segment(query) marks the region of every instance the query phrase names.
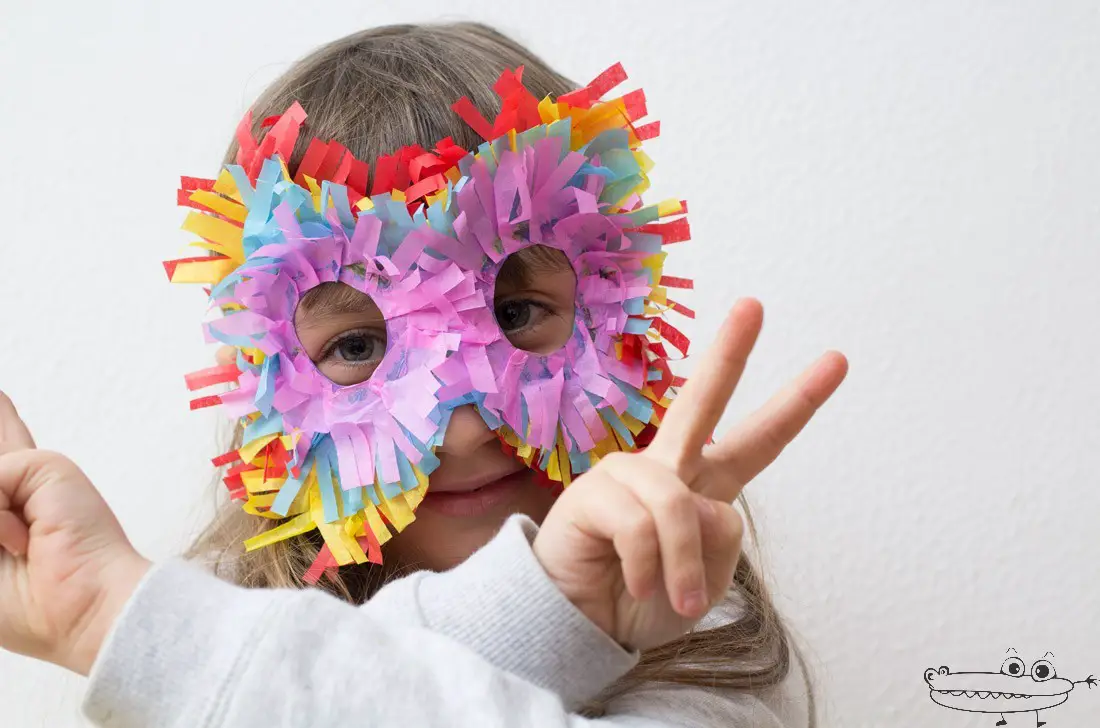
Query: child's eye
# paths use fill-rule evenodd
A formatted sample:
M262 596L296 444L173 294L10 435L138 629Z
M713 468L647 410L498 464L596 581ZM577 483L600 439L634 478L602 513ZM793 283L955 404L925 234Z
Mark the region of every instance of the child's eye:
M495 305L495 316L501 330L515 348L538 353L550 353L561 347L568 339L571 334L571 318L566 318L552 306L532 299L512 299L499 302Z
M532 324L537 325L541 319L547 312L547 308L534 301L526 300L512 300L497 304L495 313L498 324L506 335Z
M369 378L385 353L386 343L385 333L371 329L361 329L342 333L326 343L315 363L321 372L334 383L342 385L357 384Z

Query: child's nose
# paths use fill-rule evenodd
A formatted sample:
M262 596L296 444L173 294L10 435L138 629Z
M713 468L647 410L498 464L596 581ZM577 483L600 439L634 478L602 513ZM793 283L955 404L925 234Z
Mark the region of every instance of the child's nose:
M496 435L487 426L473 405L463 405L456 408L453 412L446 430L442 446L436 450L440 453L446 453L452 456L462 456L473 452L486 444L496 439Z

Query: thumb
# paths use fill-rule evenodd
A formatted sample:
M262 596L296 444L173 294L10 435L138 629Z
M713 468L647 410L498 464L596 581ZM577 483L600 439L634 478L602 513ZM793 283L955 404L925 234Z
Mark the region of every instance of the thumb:
M0 446L0 510L10 515L3 518L6 536L4 546L8 548L8 538L12 538L11 545L16 551L21 546L23 531L40 521L50 533L60 528L75 529L110 538L117 532L121 535L121 528L106 502L77 465L60 453L42 450L26 450L6 451Z
M21 515L21 509L17 509L13 503L14 488L5 489L0 484L0 546L15 556L21 556L27 552L29 541L29 530ZM0 454L36 448L35 443L27 427L20 417L11 399L4 393L0 391Z
M0 391L0 445L13 449L32 449L36 447L34 440L25 424L20 417L12 401L4 392Z

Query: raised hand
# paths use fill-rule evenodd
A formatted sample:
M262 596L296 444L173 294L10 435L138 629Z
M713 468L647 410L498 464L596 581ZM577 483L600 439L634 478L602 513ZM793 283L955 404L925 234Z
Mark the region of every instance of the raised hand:
M827 352L754 414L712 446L707 444L740 378L762 325L762 306L749 297L736 303L716 339L672 404L650 446L644 451L607 456L563 492L542 524L532 548L551 579L576 606L618 642L631 649L645 649L668 642L689 630L728 591L740 552L743 522L732 504L746 484L773 461L837 388L847 373L847 360L838 352Z
M111 510L81 470L63 455L38 449L10 400L0 392L0 648L56 663L79 673L87 674L112 622L150 564L132 548Z

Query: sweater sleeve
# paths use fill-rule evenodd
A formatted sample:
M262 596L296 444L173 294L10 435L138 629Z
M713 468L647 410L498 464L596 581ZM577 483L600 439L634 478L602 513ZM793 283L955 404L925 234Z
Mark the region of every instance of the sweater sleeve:
M441 573L421 571L389 584L370 600L374 607L415 620L416 624L458 641L495 666L558 695L568 708L583 704L607 685L608 675L621 676L636 664L640 654L627 652L565 598L543 570L530 547L539 527L528 517L519 513L509 518L492 541L454 569Z
M592 697L627 672L637 661L584 617L548 580L529 548L534 524L516 515L493 541L463 564L444 574L420 573L387 586L367 604L356 608L317 590L249 590L224 583L191 564L174 559L151 569L116 621L91 672L82 710L95 724L109 728L237 728L328 725L428 726L501 725L550 726L700 726L773 724L741 721L753 715L742 702L717 700L714 692L699 696L636 693L618 701L604 718L592 722L571 713L571 703Z
M487 546L454 570L441 574L422 572L385 588L365 605L354 607L317 590L248 590L222 582L193 565L176 559L153 567L140 584L109 633L91 673L82 709L95 724L121 728L133 726L270 728L274 714L277 725L337 725L341 724L450 726L498 724L561 726L580 724L562 700L585 700L622 676L638 661L582 615L551 583L529 549L533 522L515 515Z

